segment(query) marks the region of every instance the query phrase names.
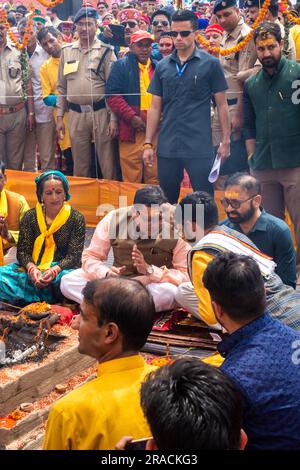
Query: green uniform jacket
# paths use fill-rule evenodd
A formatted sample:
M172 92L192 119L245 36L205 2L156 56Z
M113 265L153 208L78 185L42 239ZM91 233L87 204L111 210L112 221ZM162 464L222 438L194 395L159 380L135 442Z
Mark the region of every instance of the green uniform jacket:
M246 139L256 139L255 151L250 161L250 166L254 169L258 170L288 168L300 167L300 64L286 59L282 58L273 76L268 75L263 69L246 81L244 93L244 133Z

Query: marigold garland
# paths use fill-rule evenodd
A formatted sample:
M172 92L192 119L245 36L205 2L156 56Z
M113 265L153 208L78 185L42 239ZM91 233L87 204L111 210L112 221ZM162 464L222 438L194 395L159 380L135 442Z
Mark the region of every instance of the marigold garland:
M63 3L64 0L55 0L51 1L43 0L36 0L45 7L48 8L52 8L62 3Z
M299 25L300 23L300 18L295 16L295 13L289 11L289 6L287 1L285 0L281 0L282 5L286 8L285 9L283 12L284 16L285 14L289 22Z
M18 41L10 27L10 25L7 18L7 13L5 9L0 10L0 19L1 23L3 23L6 29L6 31L10 39L10 40L18 50L24 50L27 46L30 38L30 34L33 29L33 20L34 10L32 10L28 18L28 20L23 38L21 43Z
M209 41L205 39L199 34L197 37L198 41L210 52L212 53L214 52L224 56L237 53L241 50L250 42L253 37L254 31L264 19L267 13L269 7L271 3L271 0L265 0L253 25L251 30L246 37L235 46L227 49L224 49L220 47L210 47Z

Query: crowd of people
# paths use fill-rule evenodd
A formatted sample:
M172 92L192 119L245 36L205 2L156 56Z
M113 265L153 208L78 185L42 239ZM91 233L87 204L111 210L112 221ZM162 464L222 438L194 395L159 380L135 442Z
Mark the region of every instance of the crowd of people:
M284 220L286 208L294 224L298 247L300 244L300 217L298 205L293 202L300 198L300 165L298 148L300 136L298 128L299 108L294 90L300 72L298 24L293 26L282 13L284 7L275 0L271 0L263 21L256 29L252 39L235 53L231 53L251 32L260 10L259 0L248 1L239 9L234 0L192 3L191 9L175 10L172 5L162 6L152 0L139 3L107 5L100 0L97 10L87 3L69 21L60 21L55 8L47 10L46 16L37 11L33 17L33 28L29 34L27 28L29 17L25 7L21 5L5 14L16 31L14 38L28 36L26 51L17 50L11 41L4 15L0 16L0 58L9 65L1 70L1 137L0 156L7 168L28 171L58 169L69 175L84 177L94 176L134 183L160 184L170 203L177 202L181 183L213 195L214 189L224 189L225 178L239 171L250 171L261 184L264 208L273 215ZM215 158L220 162L213 177L211 172ZM229 49L228 54L222 54L222 49ZM299 250L296 263L300 264Z
M147 439L147 449L300 449L299 356L295 350L300 343L300 295L296 289L300 282L300 208L299 106L293 94L300 73L299 26L290 26L277 0L270 1L264 20L253 30L261 5L258 0L246 0L241 9L234 0L195 1L189 10L160 5L154 0L124 4L99 2L96 9L86 2L71 20L61 22L54 7L33 17L34 28L28 33L27 9L21 5L6 14L18 40L30 35L25 52L12 45L4 15L0 16L0 75L1 115L0 132L0 300L22 306L35 301L60 302L66 299L80 304L80 313L73 326L79 330L79 352L95 358L99 364L97 377L54 403L48 420L44 449L124 449L134 440ZM171 310L181 306L214 330L226 332L209 364L193 359L181 359L158 370L146 364L139 354L151 331L156 313ZM98 223L89 246L84 249L85 217L71 206L68 175L114 179L147 184L136 191L133 204L110 212ZM23 196L5 189L6 168L40 172L35 179L37 203L31 210ZM223 189L222 203L228 219L220 221L213 190ZM295 229L297 251L285 217L287 208ZM183 178L191 187L190 194L178 201ZM251 32L252 40L238 47ZM108 263L109 252L113 252L113 266ZM204 218L198 217L201 206Z

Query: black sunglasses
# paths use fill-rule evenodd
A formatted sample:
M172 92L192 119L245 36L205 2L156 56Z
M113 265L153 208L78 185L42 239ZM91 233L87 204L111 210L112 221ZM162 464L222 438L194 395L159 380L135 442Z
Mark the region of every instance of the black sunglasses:
M183 30L185 31L176 32L178 31L170 31L169 34L171 37L177 38L178 36L179 35L184 38L188 37L192 32L193 34L193 31Z
M125 27L128 25L131 28L133 28L137 26L139 24L136 22L132 21L128 21L126 22L122 22L121 25Z
M222 204L224 208L226 208L230 205L233 209L239 209L243 203L244 203L252 199L258 195L259 194L256 194L243 201L236 200L232 199L223 198L221 201Z
M165 20L160 21L156 20L155 19L152 23L153 26L156 27L160 24L165 27L167 27L169 24L169 22Z

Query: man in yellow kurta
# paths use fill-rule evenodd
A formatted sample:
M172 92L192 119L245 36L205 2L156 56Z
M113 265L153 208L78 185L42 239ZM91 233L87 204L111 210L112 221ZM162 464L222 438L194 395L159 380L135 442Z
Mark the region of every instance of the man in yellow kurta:
M196 242L189 253L188 266L192 283L179 285L176 299L179 304L212 327L219 327L212 307L210 295L203 283L203 275L210 261L223 252L230 252L251 257L257 262L265 283L267 303L268 310L271 315L289 326L300 331L300 315L299 311L300 297L291 286L286 286L275 272L276 265L270 257L261 252L251 240L244 234L230 228L225 225L218 226L218 212L216 204L209 194L202 192L193 192L180 201L180 206L183 210L183 221L187 222L184 216L185 206L192 205L192 215L189 219L195 233L196 226L203 226L202 235L196 237ZM224 202L234 208L245 203L248 199L236 192L225 191ZM197 219L196 206L203 208L203 213L199 211L200 216L204 214L204 223L201 217Z
M139 353L152 328L155 312L153 301L150 294L138 281L117 277L108 277L104 279L88 282L83 291L84 299L82 303L79 326L79 352L95 358L98 362L98 373L97 378L72 391L53 405L49 416L44 444L44 450L112 450L123 435L131 435L135 439L148 438L151 434L140 405L140 387L147 374L154 370L153 366L147 365Z
M44 27L39 32L37 36L40 43L44 50L48 53L50 57L40 68L40 73L42 88L42 95L44 102L47 106L53 107L54 111L54 117L56 122L57 83L59 65L62 45L63 45L63 38L60 32L53 27ZM59 145L65 157L67 166L67 175L73 175L73 164L72 159L70 138L68 128L68 115L66 112L64 116L65 134L62 136L58 136L59 140Z
M6 264L15 261L16 252L12 248L16 246L19 236L19 225L25 213L30 209L25 197L17 193L6 190L4 187L7 181L7 178L5 174L5 166L4 162L0 161L0 265Z

